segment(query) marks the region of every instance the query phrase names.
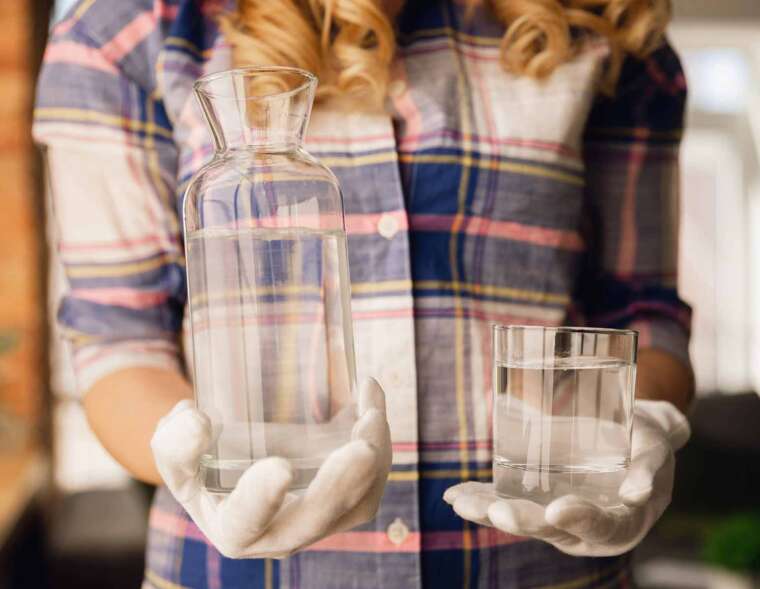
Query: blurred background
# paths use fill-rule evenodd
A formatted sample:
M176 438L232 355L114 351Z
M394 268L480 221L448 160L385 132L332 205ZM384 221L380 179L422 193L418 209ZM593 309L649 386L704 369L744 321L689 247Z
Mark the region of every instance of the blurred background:
M760 400L754 392L760 390L760 0L676 0L671 39L683 58L690 87L689 123L682 154L681 292L694 308L692 352L699 395L691 415L694 437L679 457L674 505L635 554L636 576L640 588L743 589L760 586ZM68 10L75 0L1 0L0 5L0 119L0 190L4 205L0 221L0 457L0 588L139 588L142 575L145 529L150 490L134 481L104 452L90 431L75 394L65 348L50 321L54 296L62 281L54 252L49 250L43 155L34 148L29 134L35 79L49 26Z

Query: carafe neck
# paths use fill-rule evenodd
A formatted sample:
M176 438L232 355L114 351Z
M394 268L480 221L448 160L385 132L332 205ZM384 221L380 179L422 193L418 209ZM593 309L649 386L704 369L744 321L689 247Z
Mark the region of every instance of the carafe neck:
M200 79L195 85L195 91L211 133L218 153L247 150L267 152L282 152L294 150L302 145L310 114L316 85L316 78L307 72L293 68L243 68L210 75Z

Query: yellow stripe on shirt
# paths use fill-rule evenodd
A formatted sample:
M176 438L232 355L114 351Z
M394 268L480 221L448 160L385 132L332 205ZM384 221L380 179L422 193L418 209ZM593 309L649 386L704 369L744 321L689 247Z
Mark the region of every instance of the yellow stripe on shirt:
M146 569L145 573L145 577L148 581L159 589L191 589L183 585L180 585L164 579L149 569Z
M173 140L173 135L171 131L151 123L144 123L140 121L91 110L63 107L40 107L35 109L34 114L35 119L39 121L64 121L87 123L93 122L119 129L152 134Z
M70 278L84 278L113 277L131 275L151 271L170 264L175 264L184 265L184 257L177 254L166 254L152 259L122 264L112 265L65 265L66 275Z
M472 158L468 156L421 154L400 154L399 159L402 163L417 164L452 164L473 167L486 170L493 170L509 172L552 179L576 186L583 186L585 181L581 175L568 173L548 168L544 166L512 162L504 162L486 158Z
M441 290L464 291L474 295L491 296L495 296L540 303L567 304L570 302L570 297L565 294L558 294L508 287L503 287L492 285L463 283L455 284L449 281L438 281L429 280L425 281L415 281L414 286L415 290Z
M356 156L356 155L318 157L319 162L329 167L346 167L374 165L379 164L396 162L398 158L396 151L386 151L382 152Z

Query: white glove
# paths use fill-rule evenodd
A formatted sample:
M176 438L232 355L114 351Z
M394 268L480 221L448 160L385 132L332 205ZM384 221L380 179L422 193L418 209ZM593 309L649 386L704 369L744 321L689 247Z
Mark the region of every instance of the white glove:
M391 465L392 453L383 389L371 378L361 388L359 403L359 419L353 429L350 442L330 454L302 496L287 492L293 476L290 464L284 458L270 457L256 462L244 472L233 491L225 497L209 493L201 486L198 476L199 462L211 439L211 428L208 418L189 401L182 401L158 424L151 443L156 466L169 490L212 544L224 555L231 558L282 558L331 534L352 528L373 518L378 508Z
M560 497L545 507L527 500L501 498L496 494L492 484L471 482L455 485L446 491L443 498L463 518L483 525L495 527L507 533L519 536L529 536L548 542L563 552L575 556L614 556L630 551L642 540L670 503L675 465L674 453L686 443L690 435L690 428L684 415L668 402L640 400L635 402L631 465L619 491L623 506L604 507L572 495Z

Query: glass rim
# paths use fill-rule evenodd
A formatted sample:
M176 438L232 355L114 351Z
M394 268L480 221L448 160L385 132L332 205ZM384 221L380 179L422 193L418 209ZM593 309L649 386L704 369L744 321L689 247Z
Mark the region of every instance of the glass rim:
M577 326L553 326L531 325L515 325L493 324L492 327L494 333L512 330L541 331L559 333L584 333L613 335L626 336L638 338L640 332L630 329L602 328L597 327Z
M319 81L316 75L306 70L300 68L287 66L245 66L220 71L207 74L197 79L193 84L194 91L209 98L224 99L236 101L260 101L274 99L281 99L296 94L316 85ZM209 90L209 85L223 78L236 76L249 77L270 73L286 73L301 77L303 81L295 87L282 92L248 97L242 99L232 96L215 93Z

